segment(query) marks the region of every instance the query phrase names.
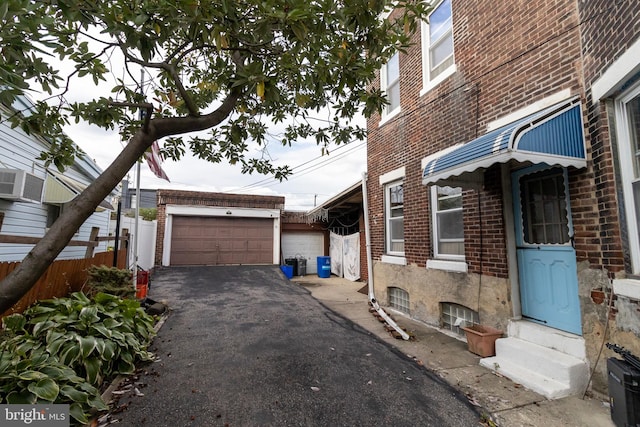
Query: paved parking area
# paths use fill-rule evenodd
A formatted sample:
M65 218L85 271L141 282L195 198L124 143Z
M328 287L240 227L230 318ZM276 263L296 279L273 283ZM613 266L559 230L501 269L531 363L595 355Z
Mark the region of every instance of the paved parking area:
M479 426L479 414L466 398L435 375L384 341L318 302L305 288L287 280L277 267L220 267L163 268L153 274L149 298L168 303L171 312L151 347L159 360L143 369L130 390L119 398L120 412L112 416L123 426L284 426Z

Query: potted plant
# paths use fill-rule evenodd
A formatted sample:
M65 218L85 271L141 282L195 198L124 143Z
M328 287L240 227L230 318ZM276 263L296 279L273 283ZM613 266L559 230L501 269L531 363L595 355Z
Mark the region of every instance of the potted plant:
M473 324L472 325L460 327L465 331L469 351L482 357L489 357L495 355L495 341L503 336L503 332L495 328L483 325Z

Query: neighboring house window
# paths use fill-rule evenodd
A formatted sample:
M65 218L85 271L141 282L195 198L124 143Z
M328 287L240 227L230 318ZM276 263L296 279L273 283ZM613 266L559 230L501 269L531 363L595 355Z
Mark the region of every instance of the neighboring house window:
M50 229L56 220L61 216L64 211L64 205L52 204L47 204L47 213L46 230ZM76 230L74 235L77 236L79 235L79 230Z
M395 53L391 58L381 69L381 89L386 94L387 100L389 103L385 108L382 116L387 116L400 110L400 84L399 77L400 79L399 66L399 54Z
M46 228L49 229L62 213L62 207L63 206L59 205L49 204L51 205L47 205L47 217Z
M464 260L464 238L462 204L462 192L460 188L432 186L432 210L434 254L435 258L449 259L454 260Z
M386 185L385 190L385 206L386 228L386 247L388 255L404 255L404 230L403 207L403 183L400 181Z
M616 101L616 118L619 137L619 142L618 146L621 170L621 178L623 189L630 254L633 275L640 275L640 153L640 84L638 84Z
M422 24L422 51L423 73L423 91L427 91L450 75L455 72L454 51L453 29L451 0L442 0L433 10L427 19Z

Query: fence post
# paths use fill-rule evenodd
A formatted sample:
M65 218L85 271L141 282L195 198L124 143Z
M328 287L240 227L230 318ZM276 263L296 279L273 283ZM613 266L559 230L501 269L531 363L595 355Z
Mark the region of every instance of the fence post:
M130 267L129 266L129 258L130 260L129 253L129 248L130 236L129 229L127 228L123 228L122 233L123 243L122 247L126 249L125 254L125 269Z
M98 242L97 238L99 233L99 227L92 227L89 239L89 244L86 249L85 258L92 258L94 253L94 251L97 246ZM95 246L91 245L94 241L97 245Z

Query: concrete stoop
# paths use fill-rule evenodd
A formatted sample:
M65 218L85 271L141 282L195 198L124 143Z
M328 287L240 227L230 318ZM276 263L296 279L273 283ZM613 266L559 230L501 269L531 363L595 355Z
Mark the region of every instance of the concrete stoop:
M508 338L501 338L496 341L496 356L480 359L481 365L498 373L549 399L556 399L576 394L583 393L588 381L589 371L586 361L584 338L526 321L511 321L508 327Z

